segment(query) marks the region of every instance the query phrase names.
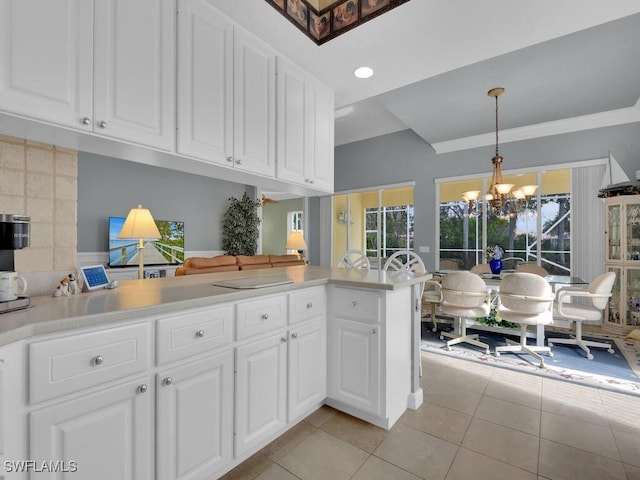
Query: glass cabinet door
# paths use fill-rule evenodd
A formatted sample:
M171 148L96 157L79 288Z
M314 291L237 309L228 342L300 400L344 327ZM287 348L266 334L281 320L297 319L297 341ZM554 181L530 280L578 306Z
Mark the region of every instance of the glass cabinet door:
M640 261L640 203L628 203L626 206L626 255L624 259L627 260Z
M607 208L607 245L608 243L607 258L610 260L622 260L621 253L620 231L621 223L620 225L621 215L621 204L609 205Z
M608 309L608 315L607 322L614 324L622 324L623 320L621 316L623 314L622 310L621 299L622 298L621 294L622 268L614 267L609 267L608 270L616 274L616 280L612 289L612 295L609 300Z
M628 302L627 309L626 325L636 326L640 325L640 268L626 268L626 290Z

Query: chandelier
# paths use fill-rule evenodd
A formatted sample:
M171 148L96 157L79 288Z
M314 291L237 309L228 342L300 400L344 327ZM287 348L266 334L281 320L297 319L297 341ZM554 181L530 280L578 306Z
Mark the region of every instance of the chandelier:
M496 143L495 154L491 159L493 168L491 182L484 198L487 204L487 214L503 217L514 217L520 212L525 209L531 196L536 192L537 185L526 185L513 190L514 184L505 183L503 179L502 170L503 157L499 154L498 101L498 97L504 93L505 89L501 87L492 88L488 93L489 96L495 98L495 110L496 126L495 135ZM463 192L462 197L468 204L469 208L469 212L478 214L480 210L480 203L479 199L481 192L478 190Z

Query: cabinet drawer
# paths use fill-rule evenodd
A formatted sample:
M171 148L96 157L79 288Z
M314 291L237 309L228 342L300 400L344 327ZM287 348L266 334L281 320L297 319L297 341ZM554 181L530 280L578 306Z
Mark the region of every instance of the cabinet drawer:
M326 291L325 287L315 287L317 288L306 289L302 291L289 294L289 324L294 324L326 314Z
M287 295L279 295L277 296L265 297L255 300L241 302L237 304L236 318L236 339L241 340L276 328L285 326L287 321Z
M182 314L159 319L157 323L157 364L163 364L215 349L230 344L233 340L233 305L189 311Z
M337 287L333 287L330 301L333 315L367 323L378 323L380 320L380 296L378 292L356 289Z
M33 343L29 345L29 366L30 402L34 403L98 385L136 373L143 372L150 367L150 325L146 322L105 330L95 331Z

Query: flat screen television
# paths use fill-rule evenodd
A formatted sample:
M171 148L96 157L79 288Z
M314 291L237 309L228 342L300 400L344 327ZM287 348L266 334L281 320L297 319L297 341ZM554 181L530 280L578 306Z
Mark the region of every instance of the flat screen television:
M145 266L177 265L184 263L184 222L172 220L154 220L161 235L161 239L153 240L145 240L144 261ZM126 219L122 217L109 217L109 237L108 241L109 251L109 267L125 267L138 266L138 249L139 241L131 239L119 239L118 236Z

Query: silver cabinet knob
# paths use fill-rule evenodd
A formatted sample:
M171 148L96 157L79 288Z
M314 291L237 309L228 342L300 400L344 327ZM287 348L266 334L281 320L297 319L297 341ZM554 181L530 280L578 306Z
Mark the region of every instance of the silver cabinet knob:
M294 340L295 339L298 337L298 334L296 333L292 333L291 336Z
M306 308L309 309L311 309L313 306L312 302L310 302L306 304Z
M268 313L265 313L261 315L261 319L264 320L268 320L269 316Z
M99 356L94 357L92 361L93 364L95 365L99 365L103 364L104 360L103 356L101 355L97 355Z
M148 388L146 384L142 384L137 387L137 393L140 394L147 392Z
M354 307L357 306L357 301L353 300L352 302L352 306Z
M233 158L231 156L227 156L229 157L226 157L227 162L233 163Z
M167 377L163 380L162 384L165 386L168 386L172 384L173 382L172 378L171 377Z
M107 127L107 122L103 120L99 122L98 123L98 127L103 128L103 129Z
M241 165L242 164L242 160L240 159L236 159L235 162L237 165Z
M309 183L313 185L314 184L314 180L310 179L309 182Z
M280 343L285 343L287 342L287 338L285 337L281 337L280 341L282 342Z
M204 330L198 330L196 333L196 337L198 338L202 338L206 335L205 334Z
M372 334L376 335L375 334L377 333L377 329L375 328L372 329Z
M84 125L90 125L91 123L91 119L88 117L84 117L81 119L81 123Z

